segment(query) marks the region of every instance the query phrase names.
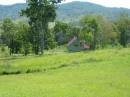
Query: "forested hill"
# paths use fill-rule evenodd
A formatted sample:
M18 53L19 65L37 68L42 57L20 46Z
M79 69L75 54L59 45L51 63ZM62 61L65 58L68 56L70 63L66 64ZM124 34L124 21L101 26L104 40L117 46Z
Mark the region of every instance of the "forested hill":
M86 14L101 14L105 16L110 19L115 19L120 13L125 12L129 14L130 16L130 9L120 8L112 8L106 7L99 5L91 3L85 2L72 2L70 3L62 4L58 5L57 14L58 12L58 19L61 20L71 21L78 20L78 17L79 19L81 15L82 16ZM0 19L2 19L6 17L11 17L9 18L15 19L22 18L19 15L19 11L22 9L26 8L27 5L25 4L14 4L16 5L6 6L0 5Z
M114 8L106 7L92 3L86 2L73 2L69 3L60 5L59 9L58 10L58 16L61 20L61 18L66 19L70 19L74 20L72 19L78 20L76 19L86 14L101 14L105 16L109 19L113 19L117 18L118 15L123 12L128 13L130 16L130 9L122 8Z
M15 4L13 5L8 6L6 5L7 6L1 5L0 6L0 19L2 19L8 17L12 19L16 19L21 18L19 14L20 10L26 8L27 5L25 4Z

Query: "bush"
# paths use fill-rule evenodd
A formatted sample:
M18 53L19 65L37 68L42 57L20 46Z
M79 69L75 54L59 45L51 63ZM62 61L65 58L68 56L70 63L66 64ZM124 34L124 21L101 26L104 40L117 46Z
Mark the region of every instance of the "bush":
M5 46L2 46L1 48L1 52L5 52Z
M0 57L8 57L9 55L9 51L8 47L4 45L0 45Z
M124 47L122 45L118 43L116 47L116 48L121 49Z
M130 43L129 44L128 42L127 47L130 48Z

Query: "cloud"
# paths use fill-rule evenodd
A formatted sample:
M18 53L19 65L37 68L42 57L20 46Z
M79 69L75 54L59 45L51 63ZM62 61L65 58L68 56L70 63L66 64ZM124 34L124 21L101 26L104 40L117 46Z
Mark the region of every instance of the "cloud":
M65 2L77 1L90 2L102 5L108 7L119 7L130 8L130 0L65 0ZM27 1L25 0L0 0L0 4L8 5L16 3L24 3Z
M0 0L0 4L7 5L9 5L17 3L25 3L27 1L25 0Z

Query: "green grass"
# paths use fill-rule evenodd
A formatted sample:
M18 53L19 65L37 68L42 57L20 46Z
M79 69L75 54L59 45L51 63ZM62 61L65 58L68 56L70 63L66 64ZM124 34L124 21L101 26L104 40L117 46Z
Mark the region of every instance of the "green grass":
M92 52L93 51L88 52L66 53L55 54L49 55L39 56L21 57L17 59L4 60L0 60L0 72L12 72L20 71L21 74L17 75L18 74L8 75L1 75L0 78L0 97L130 97L130 48L125 48L127 49L117 49L99 50ZM32 71L31 72L27 74L28 70Z

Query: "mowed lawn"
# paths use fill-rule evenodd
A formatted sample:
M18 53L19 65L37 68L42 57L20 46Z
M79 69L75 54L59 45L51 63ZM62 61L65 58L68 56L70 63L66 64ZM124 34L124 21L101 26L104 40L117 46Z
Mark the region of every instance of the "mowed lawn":
M0 67L0 97L130 97L130 51L129 47L124 49L115 49L101 50L86 52L69 53L46 55L42 56L24 57L17 59L3 60L1 58ZM21 74L1 75L3 74L10 73L12 72L18 72Z

